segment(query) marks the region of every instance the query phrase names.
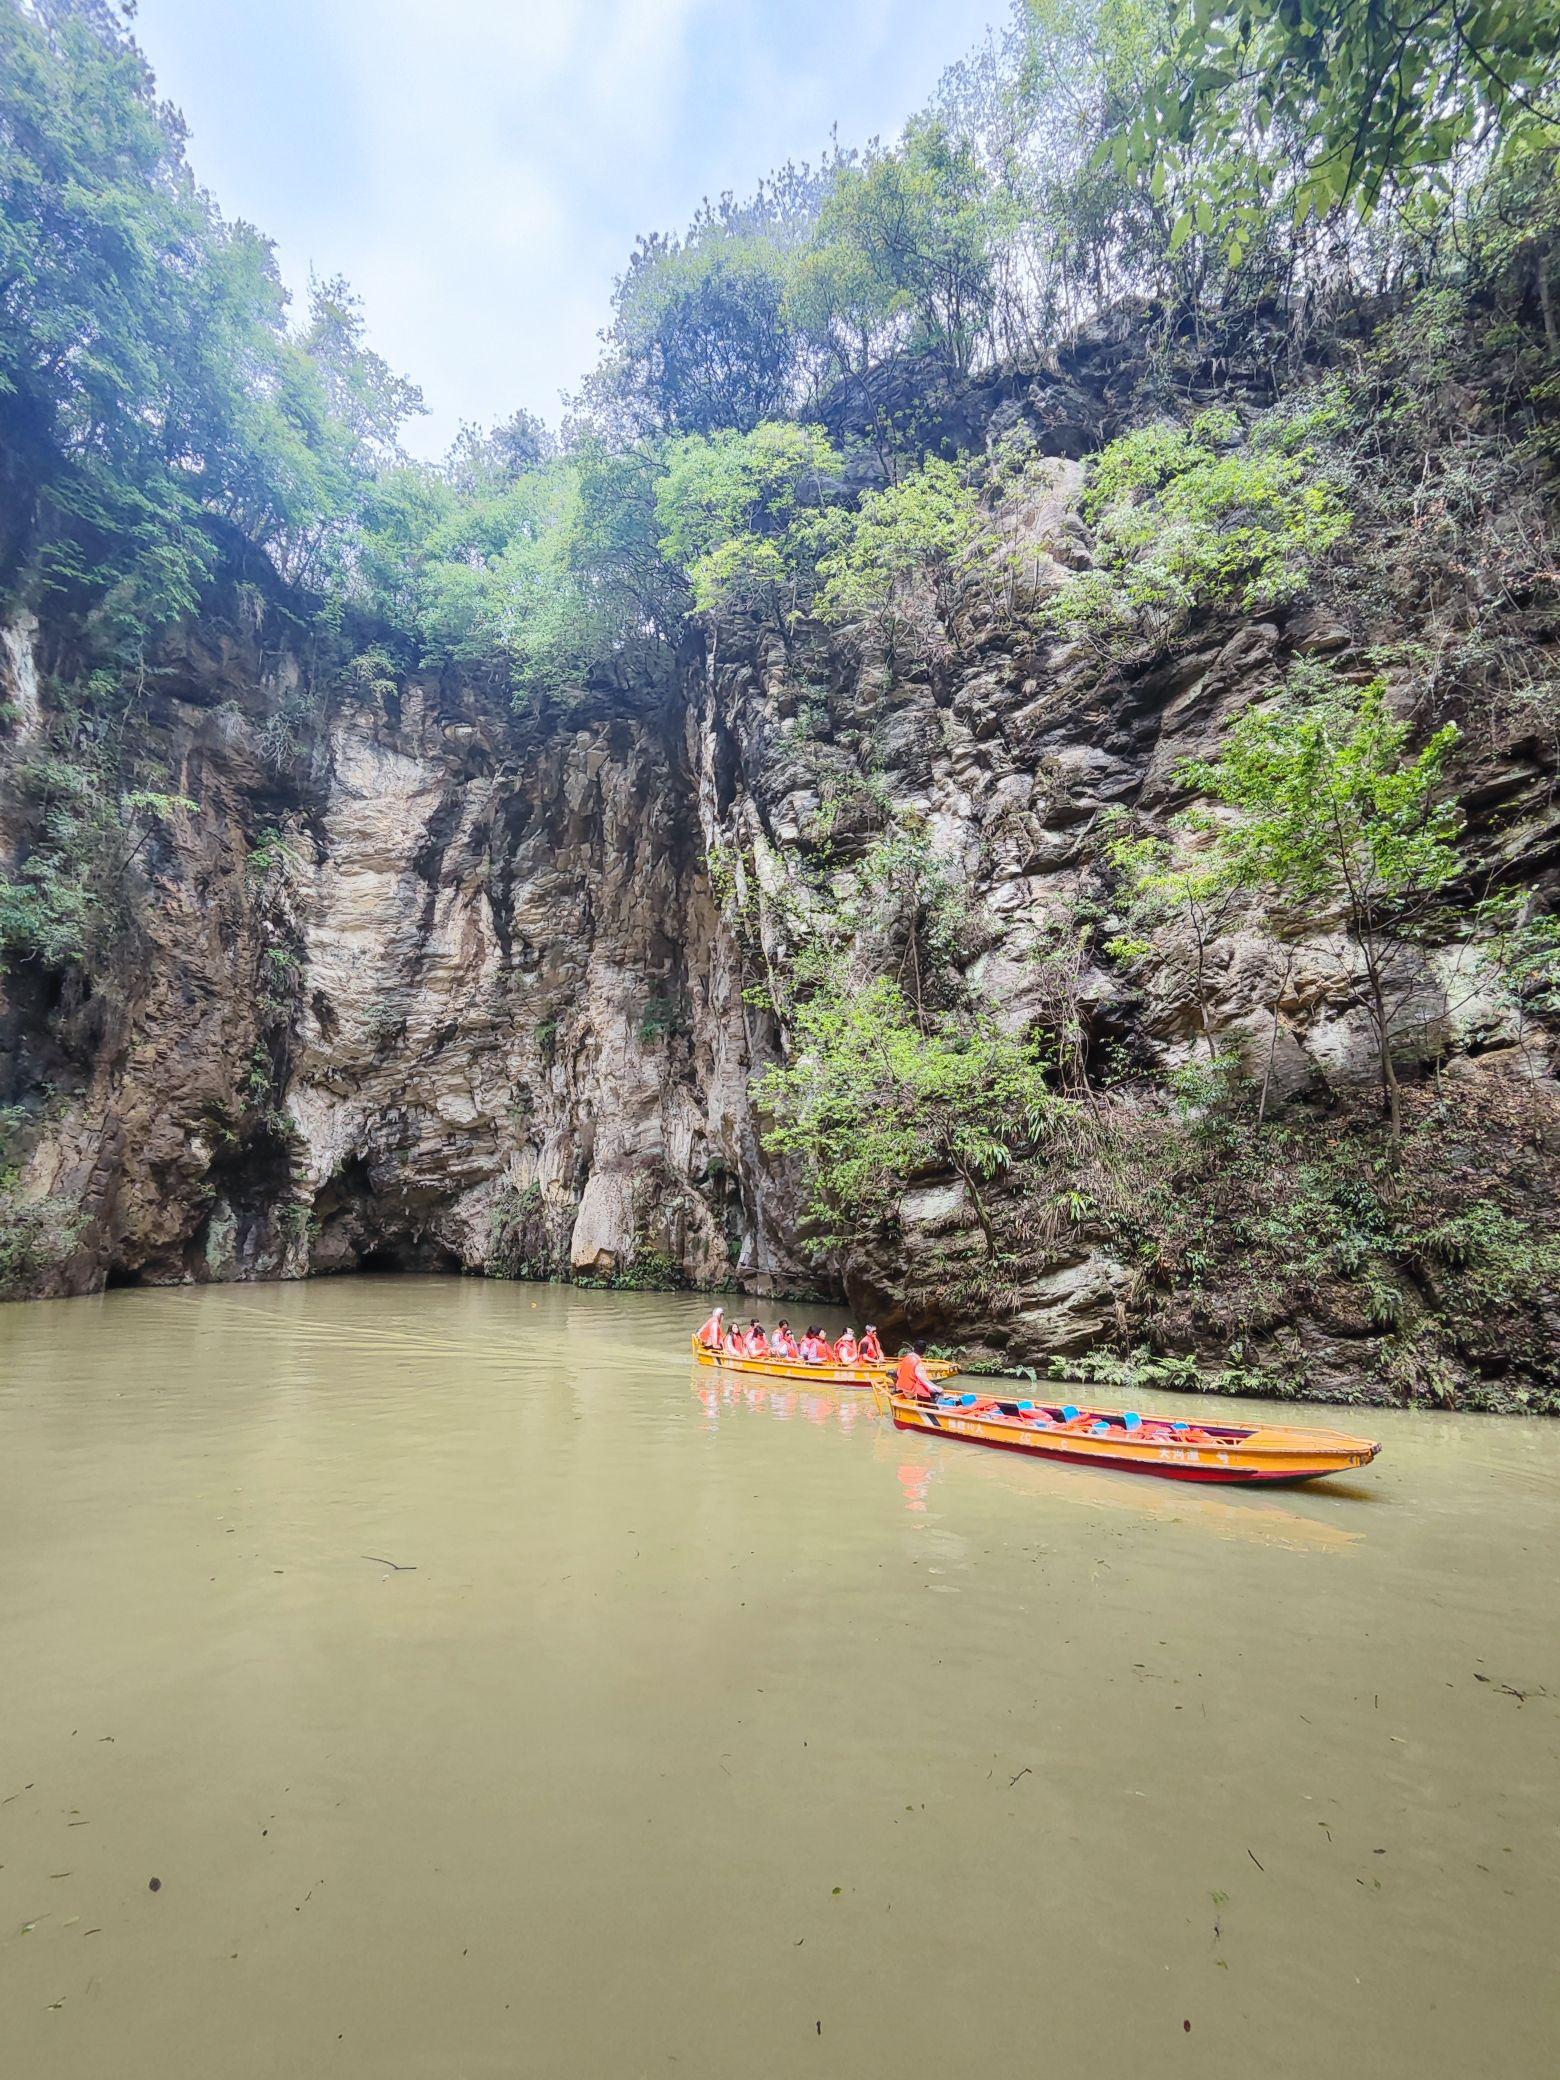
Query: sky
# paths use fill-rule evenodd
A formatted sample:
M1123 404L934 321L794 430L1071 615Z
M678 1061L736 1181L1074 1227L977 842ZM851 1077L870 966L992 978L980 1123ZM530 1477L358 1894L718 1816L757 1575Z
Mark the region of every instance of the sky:
M275 241L285 281L299 297L311 272L345 275L365 301L371 345L423 388L429 411L405 436L415 452L437 457L464 419L490 425L522 405L556 424L560 398L594 362L612 288L640 231L682 229L704 196L750 189L786 158L817 159L835 124L845 145L893 135L929 95L940 73L1008 15L1003 0L410 0L140 0L134 29L167 97L187 119L192 167L228 217L247 219Z

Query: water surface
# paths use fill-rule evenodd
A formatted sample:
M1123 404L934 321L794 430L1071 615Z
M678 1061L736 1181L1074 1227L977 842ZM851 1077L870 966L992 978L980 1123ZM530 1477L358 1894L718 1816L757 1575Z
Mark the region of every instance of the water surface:
M856 1394L722 1386L685 1356L698 1303L453 1280L353 1279L301 1286L146 1293L0 1311L0 2066L27 2080L511 2080L511 2076L1127 2075L1547 2075L1560 2047L1560 1426L1448 1417L1373 1417L1386 1449L1367 1474L1292 1492L1206 1491L895 1435Z

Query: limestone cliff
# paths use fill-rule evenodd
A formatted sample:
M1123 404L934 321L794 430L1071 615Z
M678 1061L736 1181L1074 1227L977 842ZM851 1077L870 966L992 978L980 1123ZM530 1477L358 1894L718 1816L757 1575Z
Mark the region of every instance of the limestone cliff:
M277 745L274 722L303 670L267 616L235 595L215 606L181 655L165 657L137 725L142 744L194 807L172 813L136 866L138 947L103 997L30 996L24 971L6 996L9 1098L32 1192L73 1211L73 1245L32 1281L44 1291L83 1291L108 1282L298 1275L375 1263L605 1276L629 1269L709 1283L795 1277L796 1262L762 1195L746 1083L745 1017L732 953L704 875L690 759L698 751L676 702L606 699L539 727L455 689L417 682L338 687L308 745ZM25 755L34 682L29 628L10 631L15 757Z
M1163 1080L1213 1032L1258 1066L1266 1107L1320 1149L1371 1070L1355 970L1334 932L1274 936L1234 913L1204 951L1167 926L1147 964L1106 958L1113 904L1100 819L1114 805L1153 819L1179 800L1173 775L1300 654L1352 659L1358 636L1325 604L1202 628L1167 652L1128 660L965 623L939 669L886 683L842 662L819 630L786 642L756 623L695 630L657 684L598 683L559 711L522 717L478 686L327 661L272 580L235 575L153 663L127 727L177 805L150 817L124 862L128 912L118 958L93 977L24 962L2 982L14 1290L66 1295L117 1282L297 1276L372 1264L847 1292L854 1304L1013 1364L1137 1342L1274 1371L1312 1392L1399 1391L1384 1355L1403 1324L1440 1308L1434 1266L1400 1264L1379 1309L1341 1262L1231 1312L1224 1289L1183 1240L1112 1214L1104 1188L1054 1157L999 1185L1004 1260L989 1266L963 1186L935 1172L913 1180L876 1243L820 1261L808 1255L795 1177L763 1155L748 1080L786 1039L751 987L790 959L799 922L822 887L840 893L886 813L913 817L963 894L962 983L1014 1023L1055 1027L1065 997L1086 1105L1109 1083L1120 1120L1158 1132ZM1510 1194L1540 1204L1554 1181L1549 1042L1492 983L1476 942L1425 947L1400 1041L1457 1121L1442 1144L1469 1178L1503 1165ZM1112 422L1111 358L1003 384L961 405L960 439L1025 427L1051 466L1005 522L1038 592L1089 558L1078 463ZM1553 744L1509 717L1478 738L1462 781L1477 858L1540 880L1560 858ZM71 660L25 618L7 630L0 849L20 864L38 813L19 776L38 752ZM1556 1378L1553 1301L1527 1302L1486 1349L1466 1295L1437 1379L1447 1400L1509 1376L1541 1395ZM1553 646L1560 632L1534 610L1528 639Z

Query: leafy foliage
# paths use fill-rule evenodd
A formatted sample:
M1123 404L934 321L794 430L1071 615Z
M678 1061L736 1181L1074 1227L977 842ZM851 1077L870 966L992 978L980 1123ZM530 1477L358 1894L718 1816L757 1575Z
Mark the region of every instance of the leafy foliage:
M1298 194L1338 93L1390 8L1362 29L1328 0L1235 12L1206 0L1036 0L957 67L899 139L782 170L748 198L705 205L683 235L642 238L622 278L601 365L583 384L562 448L524 412L488 434L465 427L443 467L408 465L396 444L418 395L368 348L360 305L340 280L319 281L294 329L268 246L245 227L227 225L189 177L179 120L161 105L119 10L94 0L0 0L7 91L0 117L0 425L16 490L0 528L0 580L44 585L93 616L102 640L135 657L151 628L190 609L214 563L214 527L233 524L292 576L391 637L395 668L457 669L528 701L663 665L687 605L760 611L789 626L811 607L894 670L937 661L983 528L975 478L945 453L925 461L926 429L871 389L872 372L908 353L958 381L1005 354L1044 355L1124 296L1141 296L1165 350L1188 318L1210 344L1271 305L1310 325L1340 293L1479 267L1486 281L1538 278L1552 351L1546 275L1557 223L1552 158L1536 146L1456 170L1457 207L1476 234L1462 251L1408 196L1324 240L1272 211L1227 217L1242 195ZM1353 495L1327 400L1240 426L1226 412L1138 430L1102 456L1090 494L1099 565L1062 589L1057 620L1099 635L1162 637L1201 605L1264 608L1292 599L1349 525ZM1475 77L1510 9L1429 9L1423 50L1392 78L1435 103L1408 111L1428 141L1464 89L1506 137L1535 130L1521 108L1549 48L1543 9L1497 82ZM860 386L858 416L891 483L854 504L844 486L873 478L814 425L839 379ZM1214 50L1237 38L1242 70L1225 94L1193 35ZM1300 67L1281 96L1261 85L1269 61ZM1443 77L1447 36L1462 54Z
M157 832L177 816L196 810L189 799L125 784L110 750L103 747L86 757L45 749L12 771L11 782L27 812L34 836L13 873L0 872L0 966L34 960L50 971L86 964L101 954L122 926L129 870Z
M1108 856L1128 891L1134 925L1152 930L1167 918L1173 918L1188 932L1194 949L1196 990L1201 1031L1211 1060L1217 1056L1207 1001L1207 964L1210 951L1228 915L1240 878L1227 846L1220 844L1218 828L1205 812L1192 809L1173 821L1169 840L1152 834L1116 837L1108 843ZM1152 942L1122 936L1106 949L1121 960L1141 960L1153 952Z
M724 608L766 608L783 620L811 566L810 531L798 524L804 512L819 507L841 468L841 460L822 428L767 421L745 435L729 429L710 436L689 436L668 445L656 493L661 555L687 574L695 607L704 613Z
M1488 935L1493 962L1520 1022L1560 1015L1560 916L1541 909L1532 893L1509 888L1483 900L1474 913L1475 925Z
M104 640L134 650L158 624L191 610L213 565L212 518L231 522L300 576L314 575L323 538L346 519L365 477L419 398L363 349L360 314L340 283L317 284L309 325L300 337L286 332L285 299L269 246L247 225L227 225L189 173L179 118L156 98L152 77L115 7L95 0L2 0L0 25L0 443L8 453L7 516L0 524L0 582L12 585L30 556L45 586L90 608Z
M932 660L947 651L949 628L962 580L988 528L968 471L935 456L880 491L867 493L853 512L836 506L820 516L813 532L821 585L815 606L823 621L846 628L859 644L880 647L891 672L907 660Z
M53 1195L41 1198L28 1196L22 1189L15 1168L0 1170L0 1299L20 1297L36 1292L41 1282L66 1263L86 1222L81 1214Z
M886 333L912 351L933 351L959 374L968 372L989 340L994 309L993 258L999 221L997 203L973 145L944 119L934 115L913 119L896 150L871 150L861 163L841 165L819 219L808 310L814 336L846 348L853 335L869 344Z
M789 1061L767 1071L754 1083L754 1099L770 1119L763 1138L770 1151L802 1156L809 1180L811 1218L820 1237L857 1233L883 1217L908 1181L929 1168L952 1168L966 1181L984 1225L978 1185L1008 1166L1016 1147L1037 1140L1061 1101L1049 1091L1046 1062L1037 1042L1013 1037L989 1018L918 1017L897 982L881 976L857 988L823 982L795 1011Z
M1395 1132L1399 1097L1393 1063L1394 985L1406 937L1422 924L1429 906L1459 871L1459 812L1442 798L1447 760L1459 734L1455 723L1443 724L1416 753L1409 750L1409 726L1390 711L1383 681L1354 686L1320 668L1299 668L1284 698L1246 712L1229 732L1218 760L1189 762L1181 777L1236 813L1215 835L1210 859L1240 885L1263 892L1276 907L1324 924L1341 918L1362 961L1386 1104Z
M1323 216L1353 198L1368 212L1392 192L1428 185L1448 191L1459 152L1490 147L1509 157L1551 146L1560 112L1560 10L1545 0L1375 0L1239 0L1185 0L1172 11L1173 34L1129 144L1139 164L1151 162L1155 145L1164 141L1218 161L1251 121L1265 131L1285 106L1304 110L1307 146L1289 197L1296 217ZM1241 196L1233 236L1260 211L1263 198L1254 192Z
M704 211L685 240L657 234L641 239L618 287L608 357L587 391L587 398L619 433L750 431L763 420L783 414L794 399L796 337L787 306L794 199L762 194L742 212L726 200L719 212Z
M1231 411L1204 411L1188 427L1162 423L1141 427L1111 442L1098 456L1082 508L1096 530L1095 568L1070 579L1051 604L1050 616L1059 627L1145 634L1156 640L1177 629L1199 608L1227 605L1249 613L1282 604L1303 589L1316 562L1347 533L1351 518L1342 470L1323 456L1318 439L1339 422L1336 403L1326 400L1303 409L1265 414L1246 437Z

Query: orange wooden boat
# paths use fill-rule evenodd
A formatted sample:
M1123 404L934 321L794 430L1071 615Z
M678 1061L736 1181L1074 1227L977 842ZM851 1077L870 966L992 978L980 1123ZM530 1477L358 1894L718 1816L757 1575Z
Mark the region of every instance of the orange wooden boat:
M1210 1420L1196 1422L1077 1407L1073 1404L987 1398L973 1393L941 1394L931 1402L899 1396L885 1379L873 1383L878 1406L899 1428L954 1438L1049 1459L1201 1482L1250 1484L1303 1481L1368 1465L1381 1448L1375 1442L1325 1429L1230 1425Z
M760 1358L740 1358L704 1347L695 1333L690 1339L696 1361L736 1375L786 1378L793 1381L867 1389L891 1379L897 1368L897 1360L848 1365L819 1365L772 1356ZM945 1360L925 1360L926 1371L935 1382L948 1378L958 1372L955 1362Z

